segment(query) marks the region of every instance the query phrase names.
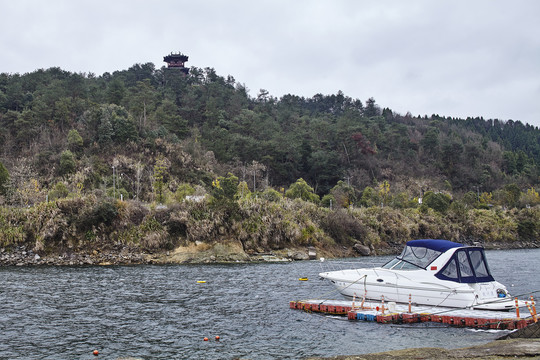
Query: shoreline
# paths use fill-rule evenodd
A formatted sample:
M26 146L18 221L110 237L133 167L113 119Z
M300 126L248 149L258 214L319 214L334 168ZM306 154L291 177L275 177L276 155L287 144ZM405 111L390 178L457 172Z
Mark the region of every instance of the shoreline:
M488 359L493 360L514 358L513 359L540 359L540 339L534 338L532 339L520 339L498 340L492 341L485 344L477 345L469 347L455 349L437 348L413 348L358 355L351 355L328 357L309 357L304 360L386 360L433 359L437 360L448 359Z
M135 247L123 246L113 249L95 249L91 251L74 251L69 248L65 251L46 255L42 255L23 246L16 247L12 252L0 247L0 266L95 266L165 264L206 264L231 263L282 262L287 262L318 259L323 257L327 259L335 259L353 257L364 257L351 249L337 247L329 249L316 249L316 255L310 254L310 250L306 247L282 249L265 253L247 254L238 242L228 242L211 244L199 243L182 247L178 247L174 250L149 253ZM525 243L502 243L474 244L483 246L485 250L504 250L533 249L540 248L540 243L531 242ZM377 249L367 256L397 255L402 250L389 247L382 249Z

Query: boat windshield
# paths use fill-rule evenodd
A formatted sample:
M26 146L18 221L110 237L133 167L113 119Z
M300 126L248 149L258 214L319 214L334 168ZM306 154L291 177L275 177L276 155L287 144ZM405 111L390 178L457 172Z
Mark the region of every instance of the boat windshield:
M420 268L424 269L436 259L442 252L424 247L412 246L406 246L400 255L395 258L382 267L387 269L404 270L412 270Z

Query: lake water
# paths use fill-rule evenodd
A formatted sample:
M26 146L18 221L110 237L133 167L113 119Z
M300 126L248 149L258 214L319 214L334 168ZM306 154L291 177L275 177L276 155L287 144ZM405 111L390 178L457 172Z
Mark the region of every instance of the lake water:
M100 351L99 359L115 359L121 357L133 357L145 359L297 359L313 356L329 356L375 352L413 347L435 347L456 348L488 342L505 333L501 331L480 331L427 324L403 325L384 325L367 322L350 322L346 318L323 316L289 309L289 301L314 298L340 299L330 283L319 279L317 273L333 268L368 267L384 264L391 257L370 257L354 259L281 263L215 265L125 266L97 267L0 267L0 359L92 359L94 348ZM530 250L486 251L494 278L505 284L514 296L540 290L538 271L540 249ZM302 277L308 277L310 281L297 281Z

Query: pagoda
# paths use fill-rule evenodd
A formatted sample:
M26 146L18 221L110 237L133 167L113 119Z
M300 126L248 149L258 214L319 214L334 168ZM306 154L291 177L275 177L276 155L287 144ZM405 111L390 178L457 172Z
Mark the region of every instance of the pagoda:
M185 55L179 52L180 53L172 53L166 56L165 56L163 61L167 63L168 64L168 68L173 68L178 69L186 74L188 74L189 70L188 68L184 67L184 63L188 61L188 56Z

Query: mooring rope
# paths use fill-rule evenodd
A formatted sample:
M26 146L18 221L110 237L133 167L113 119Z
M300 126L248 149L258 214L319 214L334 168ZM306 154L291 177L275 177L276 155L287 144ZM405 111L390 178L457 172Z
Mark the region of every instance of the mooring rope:
M328 292L324 293L319 297L312 300L318 301L322 301L318 304L323 304L325 301L332 300L326 297L326 296L330 294L335 292L339 292L339 291L347 288L355 284L364 278L368 277L366 276L368 275L363 275L363 276L341 289L334 288L334 289ZM308 300L301 300L298 302L303 302Z

